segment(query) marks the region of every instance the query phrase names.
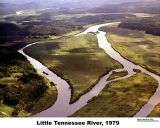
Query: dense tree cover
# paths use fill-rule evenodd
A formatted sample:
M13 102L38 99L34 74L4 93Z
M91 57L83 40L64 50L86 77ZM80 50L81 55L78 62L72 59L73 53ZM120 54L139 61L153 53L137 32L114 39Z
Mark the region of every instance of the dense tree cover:
M130 17L134 17L134 15L130 14L105 14L101 15L89 16L86 16L76 19L77 22L82 22L91 24L95 23L99 23L104 22L107 20L113 20L125 18L126 16Z
M3 84L5 85L0 85L0 99L3 104L10 106L14 106L15 110L12 114L14 115L12 116L17 116L18 113L16 111L18 110L16 109L20 109L17 111L21 111L23 109L27 109L27 106L32 105L30 104L36 103L38 99L42 97L42 96L46 91L48 87L46 86L43 80L43 78L35 79L37 80L32 80L32 77L30 77L30 82L27 84L26 84L19 82L19 85L11 86L12 85ZM17 107L21 106L21 108L19 108Z
M47 13L47 15L42 14L37 16L25 16L13 17L13 16L5 18L8 21L12 21L17 22L17 24L1 22L0 25L1 32L0 33L0 37L1 41L10 40L18 40L19 37L21 40L26 37L31 36L34 38L39 38L45 36L45 37L51 35L58 35L67 33L78 29L83 29L83 26L89 24L105 22L107 20L112 20L124 18L127 16L134 16L130 14L109 14L103 15L87 16L83 16L79 18L75 18L58 20L50 19L51 17L51 13Z
M16 105L21 104L21 102L28 104L35 101L43 95L48 87L46 86L45 85L45 84L42 77L40 77L34 80L35 79L31 79L33 78L31 77L26 78L29 79L28 83L24 84L22 80L21 82L20 79L18 80L20 81L18 87L17 86L3 85L3 86L1 85L0 87L2 91L2 94L4 94L0 97L3 97L3 103L7 105ZM30 76L29 72L28 75L29 76ZM24 77L23 74L22 77ZM35 74L36 76L36 73Z
M36 35L40 36L51 35L58 35L62 34L75 30L75 28L71 26L70 27L66 25L66 27L62 27L58 26L56 27L49 25L34 25L30 26L26 26L24 29L25 30L30 34L28 35L36 36Z
M145 32L149 34L158 35L160 36L160 17L158 16L156 16L152 18L151 17L145 18L132 18L124 20L119 26L119 27L132 29L145 31Z
M37 102L37 100L41 98L48 88L48 87L45 82L43 77L39 76L33 68L27 61L25 57L20 54L16 52L17 47L11 46L1 46L0 49L0 79L5 78L14 79L14 83L13 81L11 85L10 82L0 83L0 99L1 103L0 105L3 104L14 107L14 112L13 110L12 116L17 116L18 112L22 110L26 110L28 106ZM20 74L18 76L14 76L12 75L16 73Z
M1 32L0 30L0 35L7 35L12 34L16 35L18 31L19 33L20 29L17 25L10 23L2 23L4 22L0 23L0 28Z
M27 35L28 35L28 33L17 25L12 23L0 22L0 37L9 37L7 36L14 37L12 36L16 37L14 36L18 37L22 36L23 37Z
M41 15L35 16L23 16L13 17L13 16L5 18L5 20L9 21L13 21L11 22L0 22L0 43L10 42L21 45L19 44L21 43L14 43L18 41L21 42L28 42L29 39L46 39L48 36L53 35L59 35L67 33L72 31L77 30L83 29L83 26L86 25L95 23L99 23L104 22L107 20L111 20L124 18L127 16L132 16L134 15L126 14L109 14L103 15L87 16L83 16L80 18L76 18L57 20L49 20L51 16L51 13L47 13L47 15L45 15L42 13ZM42 20L45 19L47 20Z
M25 57L17 52L17 50L25 46L26 44L27 43L32 42L36 39L31 39L29 38L30 34L25 30L23 25L19 25L11 23L3 23L5 22L1 23L0 24L0 57L0 107L3 108L3 106L8 106L9 108L13 108L13 112L11 113L6 113L8 117L9 116L19 116L19 115L23 110L27 113L33 114L37 112L39 112L47 108L51 105L52 105L56 98L56 93L52 90L54 87L51 89L47 87L49 86L47 82L43 77L39 76L35 70L29 63ZM43 105L44 99L50 98L48 102L44 104ZM36 110L35 111L34 107L38 106ZM0 112L0 116L4 116L2 112L2 115ZM27 33L25 36L23 32Z
M2 43L7 41L20 40L21 40L27 37L34 36L32 37L37 38L37 36L41 36L43 37L51 35L58 35L63 34L79 29L81 27L82 29L82 24L79 24L75 22L70 21L60 20L61 21L44 22L37 22L32 21L28 22L24 22L21 24L17 24L1 22L0 25L0 38Z
M107 15L102 15L88 16L84 16L80 18L75 18L63 20L57 20L49 22L36 21L35 23L34 21L28 22L23 22L23 26L24 26L23 30L27 31L30 35L34 36L37 35L41 36L48 35L58 35L73 31L73 30L82 29L84 25L96 23L106 22L104 21L108 20L112 20L124 18L127 16L132 16L134 15L126 14L105 14Z
M21 40L28 35L28 32L24 30L19 26L15 24L11 23L4 22L0 22L0 43L3 43L8 41Z

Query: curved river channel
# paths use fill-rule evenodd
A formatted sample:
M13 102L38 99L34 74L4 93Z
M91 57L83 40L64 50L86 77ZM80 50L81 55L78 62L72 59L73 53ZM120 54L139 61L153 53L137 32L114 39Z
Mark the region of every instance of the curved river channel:
M145 73L151 76L158 81L158 87L156 91L152 97L150 99L147 104L143 106L140 110L135 116L136 117L146 117L154 108L159 102L160 104L160 76L150 72L143 68L138 65L136 65L122 57L119 53L114 50L111 45L107 40L105 34L106 36L106 32L100 31L99 28L105 26L110 25L117 24L120 22L112 22L114 23L109 23L98 25L93 26L89 28L85 31L75 36L77 36L91 32L95 32L99 34L95 35L97 36L99 47L101 48L112 58L123 65L124 69L118 69L111 71L107 74L102 77L101 78L97 84L87 93L82 96L81 96L79 100L72 104L69 103L71 98L71 89L69 84L64 80L58 76L53 72L43 65L38 61L31 57L27 55L23 52L24 49L31 46L35 44L42 43L40 42L36 42L32 44L30 44L19 50L17 51L26 57L29 62L30 62L40 75L44 76L56 85L58 92L57 100L56 101L53 105L53 106L48 109L41 112L33 116L36 117L66 117L71 115L86 105L88 101L99 94L102 90L108 83L122 79L127 78L135 74L134 70L132 69L137 69L144 73ZM113 71L119 72L122 71L128 71L128 75L127 75L123 77L112 80L106 80L109 78ZM44 74L45 71L48 74Z

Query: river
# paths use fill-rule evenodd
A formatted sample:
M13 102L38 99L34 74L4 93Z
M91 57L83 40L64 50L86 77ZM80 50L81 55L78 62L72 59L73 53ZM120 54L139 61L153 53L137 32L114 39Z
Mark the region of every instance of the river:
M93 26L89 28L85 31L75 36L79 36L90 32L94 32L99 33L95 36L97 36L98 42L99 47L101 48L112 58L123 65L124 69L118 69L111 71L107 74L102 77L101 78L97 84L87 93L80 97L81 98L74 103L73 104L69 104L71 97L71 89L69 84L64 80L58 76L53 72L43 65L38 61L31 57L27 55L23 52L24 49L31 46L35 44L42 43L40 42L36 42L32 44L30 44L19 50L18 52L25 56L29 62L30 62L40 75L44 76L52 82L55 83L58 91L57 99L54 105L48 109L34 115L34 117L65 117L69 116L73 114L77 111L79 110L86 105L88 101L99 94L105 86L111 82L130 77L136 73L132 69L137 69L144 73L148 74L154 78L158 81L158 87L156 91L150 99L147 104L143 106L140 110L135 116L136 117L146 117L154 108L159 102L160 104L160 77L157 75L148 71L145 69L127 60L121 56L118 52L113 49L111 45L107 40L105 36L107 34L104 32L99 30L99 28L105 26L110 25L117 24L120 22L116 22L112 23L109 23L98 25ZM123 77L112 80L106 80L109 78L113 71L119 72L122 71L128 71L128 75L127 75ZM45 71L48 74L44 74Z

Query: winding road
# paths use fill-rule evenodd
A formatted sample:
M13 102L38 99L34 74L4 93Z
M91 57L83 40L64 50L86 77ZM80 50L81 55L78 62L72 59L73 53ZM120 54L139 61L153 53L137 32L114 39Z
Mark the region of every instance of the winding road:
M101 48L112 58L123 65L124 69L118 69L111 71L107 74L102 77L101 78L97 84L87 93L82 96L81 96L79 100L72 104L69 104L71 97L71 89L69 84L64 80L58 76L53 72L43 65L38 61L31 57L27 55L23 52L24 49L31 46L35 44L42 43L40 42L36 42L32 44L30 44L19 50L18 52L25 56L37 71L38 73L39 74L45 77L51 81L51 82L55 83L58 91L58 94L57 99L54 105L48 109L34 115L34 117L66 117L71 115L86 105L88 101L99 94L105 86L111 82L130 77L136 73L132 70L134 69L138 69L142 72L147 74L151 76L158 81L158 87L156 91L150 99L147 104L143 106L139 112L134 116L137 117L146 117L154 108L159 102L160 104L160 78L157 74L152 73L145 69L129 61L124 58L116 51L112 48L111 44L107 41L105 32L99 30L99 28L104 26L116 24L119 24L119 22L115 22L113 23L109 23L98 25L93 26L89 28L85 31L75 36L80 36L80 35L89 33L90 32L94 32L98 33L97 35L99 47ZM119 72L124 71L128 71L128 75L127 75L123 77L112 80L106 80L109 78L113 71ZM46 73L48 74L44 74L44 72Z

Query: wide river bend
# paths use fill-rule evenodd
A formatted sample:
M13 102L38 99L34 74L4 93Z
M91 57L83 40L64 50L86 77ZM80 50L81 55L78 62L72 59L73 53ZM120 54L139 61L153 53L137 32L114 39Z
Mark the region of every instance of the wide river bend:
M140 110L135 116L136 117L146 117L154 108L159 102L160 104L160 76L150 72L147 70L129 61L124 58L116 51L112 48L111 44L107 41L106 36L106 32L100 31L99 28L105 26L117 24L119 24L119 22L112 22L114 23L109 23L92 26L85 31L75 36L78 36L92 32L97 33L98 44L100 48L101 48L112 58L123 65L124 69L118 69L111 71L107 74L100 78L100 79L96 85L88 92L82 96L81 96L79 100L72 104L70 104L71 94L71 89L69 84L64 80L51 71L45 66L37 60L29 56L23 52L24 49L31 46L35 44L42 43L40 42L36 42L32 44L30 44L19 50L17 51L26 57L27 59L33 66L37 71L39 75L41 75L47 78L47 79L55 84L58 92L57 99L53 106L48 109L36 114L32 116L37 117L66 117L71 115L86 105L88 101L99 94L105 86L111 82L130 77L136 73L132 70L134 69L138 69L142 72L147 74L151 76L158 81L158 87L156 91L153 95L149 100L147 104L143 106ZM119 72L122 71L128 71L128 75L127 75L123 77L112 80L106 80L109 78L113 71ZM48 75L44 74L45 71Z

